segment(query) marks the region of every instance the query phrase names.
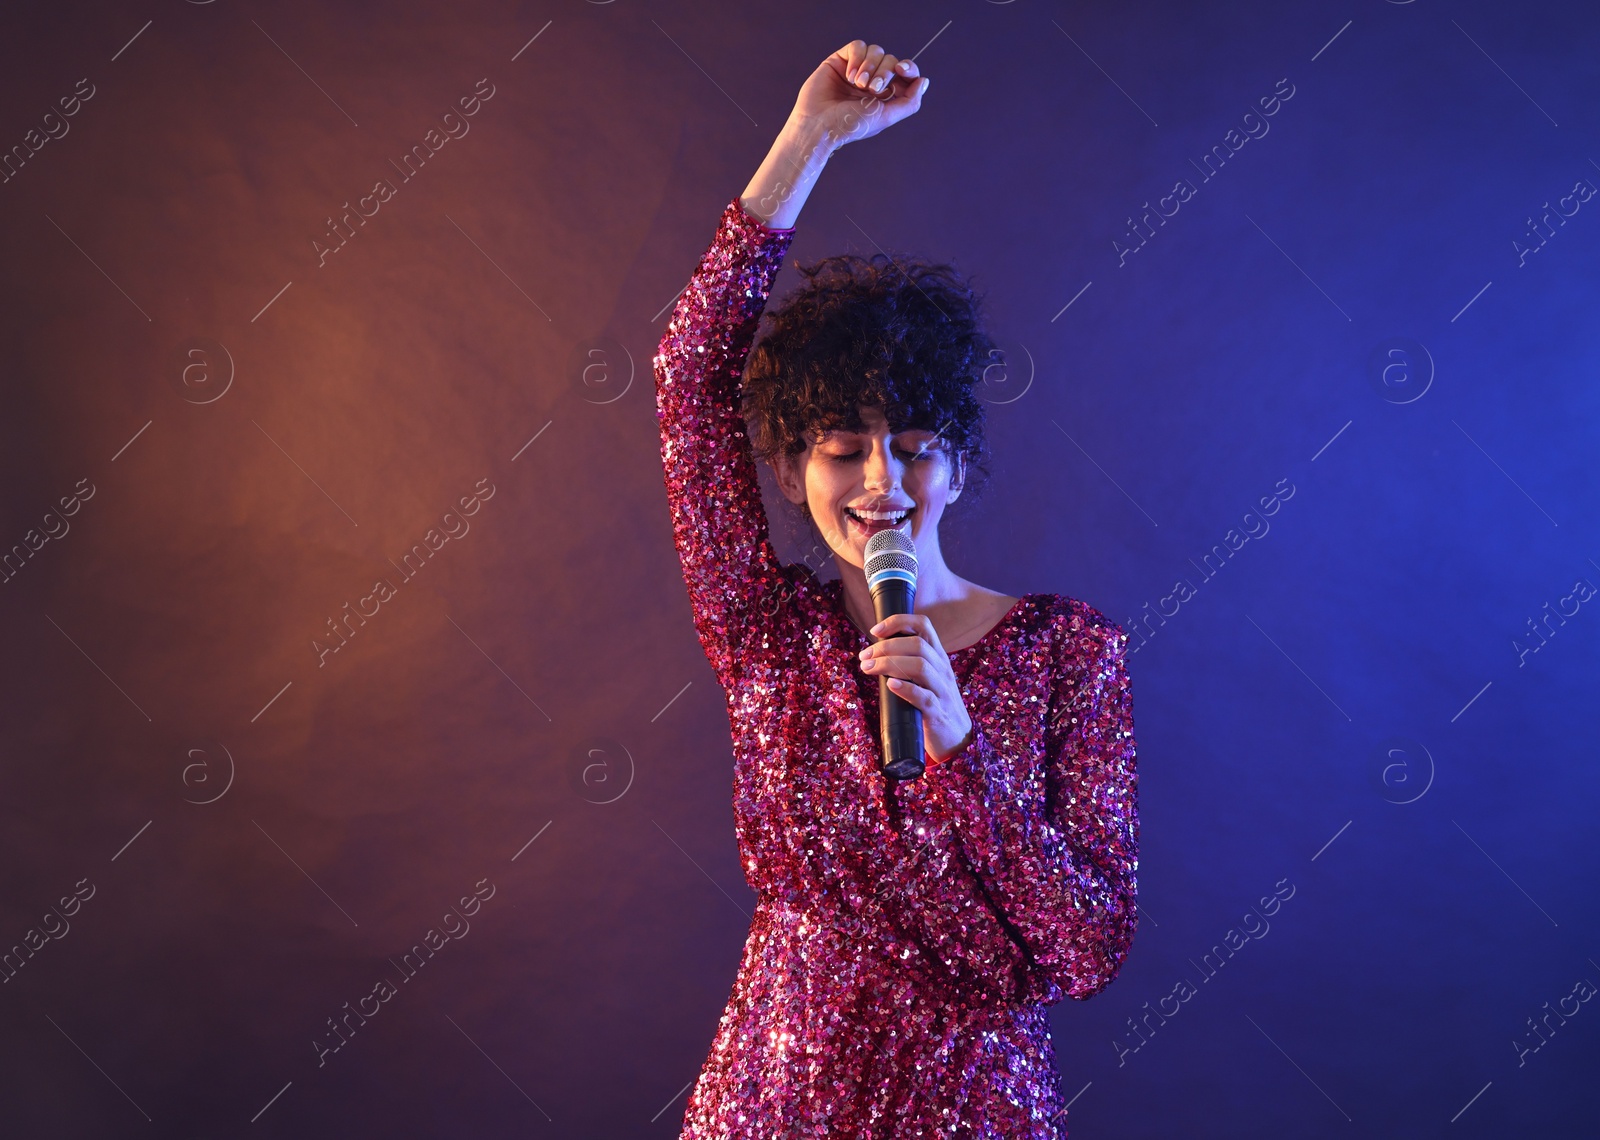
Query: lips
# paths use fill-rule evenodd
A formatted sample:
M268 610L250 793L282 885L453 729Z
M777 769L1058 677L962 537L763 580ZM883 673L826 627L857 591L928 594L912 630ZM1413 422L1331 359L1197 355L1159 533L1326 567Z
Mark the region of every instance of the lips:
M846 507L845 510L855 528L865 535L869 536L884 530L895 529L905 525L914 513L916 507L881 510L866 510Z

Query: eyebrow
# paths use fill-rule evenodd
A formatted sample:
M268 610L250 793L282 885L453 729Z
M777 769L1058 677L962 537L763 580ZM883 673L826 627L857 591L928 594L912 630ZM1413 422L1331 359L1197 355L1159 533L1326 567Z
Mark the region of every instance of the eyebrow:
M858 430L841 427L823 430L817 433L818 437L817 442L825 442L837 436L848 436L857 437L873 434L865 428ZM927 433L930 437L928 442L943 441L940 433L929 429L917 427L909 427L897 432L890 432L892 438L912 433Z

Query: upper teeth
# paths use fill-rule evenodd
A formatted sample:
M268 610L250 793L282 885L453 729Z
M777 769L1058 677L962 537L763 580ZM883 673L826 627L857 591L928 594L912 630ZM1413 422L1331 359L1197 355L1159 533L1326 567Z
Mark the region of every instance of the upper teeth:
M898 522L910 514L908 509L889 511L869 511L852 508L850 512L860 517L875 521L885 521Z

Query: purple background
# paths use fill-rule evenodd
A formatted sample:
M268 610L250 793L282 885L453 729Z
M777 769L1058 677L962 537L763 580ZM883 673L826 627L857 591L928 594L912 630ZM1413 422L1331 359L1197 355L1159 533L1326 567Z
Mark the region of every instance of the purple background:
M1600 187L1600 14L1576 4L984 4L686 4L195 4L166 1L10 10L0 52L0 147L20 146L85 76L95 92L0 189L4 249L3 549L23 546L4 583L1 944L19 945L75 887L90 896L0 991L0 1133L21 1136L674 1136L733 979L753 902L735 856L725 707L693 633L665 510L649 364L671 301L820 58L857 35L918 58L933 84L921 115L836 157L803 215L790 262L881 246L952 259L982 287L1012 367L991 377L994 483L950 518L946 548L956 572L1006 592L1059 591L1150 632L1131 661L1141 770L1143 922L1120 979L1093 1000L1052 1009L1074 1137L1592 1135L1599 1116L1600 1003L1584 1003L1537 1049L1527 1020L1600 976L1593 833L1597 601L1532 640L1525 628L1600 574L1594 465L1598 201L1580 206L1522 266L1513 243L1581 179ZM445 947L322 1066L312 1043L476 886L490 896ZM1283 78L1295 92L1209 181L1192 165ZM486 76L494 92L409 182L392 165ZM1278 884L1294 894L1209 981L1196 965ZM387 177L398 191L320 266L326 221ZM1121 266L1113 242L1181 178L1196 190ZM326 624L384 577L395 594L319 665ZM409 581L389 563L442 526L458 529ZM1199 991L1136 1038L1128 1024L1185 978ZM443 517L483 481L494 490L467 520ZM1268 519L1246 514L1280 485L1294 491Z

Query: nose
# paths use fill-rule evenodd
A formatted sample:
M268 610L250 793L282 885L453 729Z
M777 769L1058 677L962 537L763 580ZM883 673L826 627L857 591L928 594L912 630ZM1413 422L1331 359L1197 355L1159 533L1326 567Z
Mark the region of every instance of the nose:
M888 442L884 440L874 440L871 451L865 463L864 475L865 485L868 490L880 494L890 494L896 490L900 481L902 466L899 460L895 458Z

